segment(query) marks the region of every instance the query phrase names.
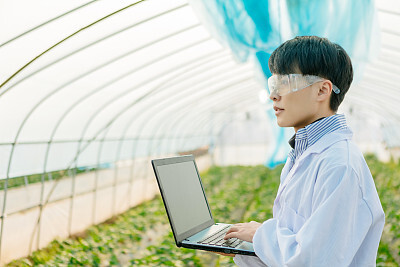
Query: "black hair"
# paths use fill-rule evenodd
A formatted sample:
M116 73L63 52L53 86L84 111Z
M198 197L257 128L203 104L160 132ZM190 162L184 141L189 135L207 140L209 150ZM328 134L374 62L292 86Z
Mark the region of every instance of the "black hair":
M299 36L281 44L271 55L269 61L269 66L271 73L284 75L285 74L300 73L306 75L314 75L322 77L329 80L341 90L339 94L332 92L330 100L330 108L335 112L343 100L353 80L353 70L351 60L345 50L338 44L330 42L327 38L323 38L315 36Z

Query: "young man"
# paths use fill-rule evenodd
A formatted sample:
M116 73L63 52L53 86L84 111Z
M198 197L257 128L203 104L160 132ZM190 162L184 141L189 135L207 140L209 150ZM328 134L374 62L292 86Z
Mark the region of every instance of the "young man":
M281 174L281 181L273 208L273 218L261 223L253 222L233 225L224 238L236 237L253 243L257 257L235 256L234 261L241 266L375 266L378 247L384 224L384 213L371 174L362 154L351 140L352 134L346 123L344 115L335 114L353 80L353 71L350 58L342 47L326 39L313 36L301 36L285 42L273 52L269 60L269 67L273 76L269 78L268 85L278 125L282 127L293 127L296 133L289 142L292 148Z

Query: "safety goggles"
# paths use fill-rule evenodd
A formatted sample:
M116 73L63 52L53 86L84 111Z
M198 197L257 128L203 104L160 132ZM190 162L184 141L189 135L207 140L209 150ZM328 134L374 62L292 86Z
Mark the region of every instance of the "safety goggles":
M271 76L268 80L268 87L267 89L269 94L275 94L281 96L294 92L301 90L314 84L315 83L326 80L326 79L322 78L318 76L311 75L293 74L288 74L286 75L275 75ZM340 89L333 84L333 90L336 94L340 94Z

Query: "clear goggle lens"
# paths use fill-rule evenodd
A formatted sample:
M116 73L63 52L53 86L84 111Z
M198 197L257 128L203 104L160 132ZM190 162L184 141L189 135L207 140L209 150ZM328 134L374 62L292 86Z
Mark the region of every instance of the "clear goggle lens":
M288 94L292 92L295 92L310 86L317 82L327 80L318 76L311 75L293 74L286 75L275 75L271 76L268 80L268 91L269 95L274 94L281 96ZM340 94L340 89L333 85L333 90L336 94Z

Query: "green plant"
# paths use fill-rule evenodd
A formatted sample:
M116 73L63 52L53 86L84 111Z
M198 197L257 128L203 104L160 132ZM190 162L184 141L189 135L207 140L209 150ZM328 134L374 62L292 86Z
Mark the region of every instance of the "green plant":
M30 257L12 262L9 266L56 266L60 265L87 266L235 266L231 257L219 256L212 253L180 248L176 247L161 199L157 197L114 218L102 224L91 227L83 234L63 241L53 241L47 248L33 253ZM215 221L244 222L254 220L259 222L272 217L272 207L279 184L279 179L282 165L272 170L262 166L249 167L239 166L213 167L201 175ZM366 159L371 169L386 216L385 230L378 251L377 266L399 266L400 236L400 164L393 161L386 163L379 162L376 157L367 154ZM239 197L232 198L232 194Z
M7 179L4 178L0 179L0 191L5 189L6 184L7 182L7 188L15 188L32 184L39 183L43 181L58 180L67 177L71 174L77 174L89 171L95 170L95 168L72 168L72 169L47 172L43 174L34 174L25 176L15 177Z

